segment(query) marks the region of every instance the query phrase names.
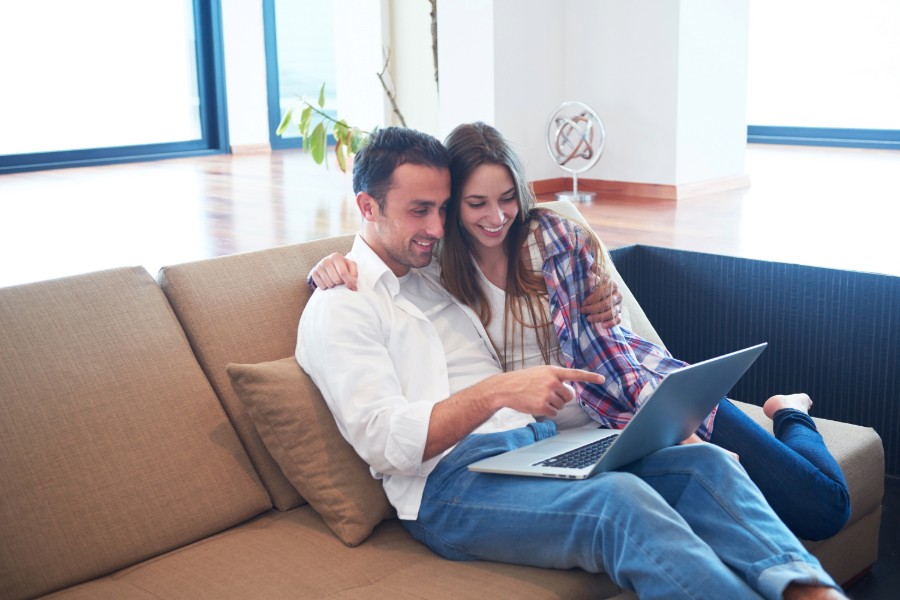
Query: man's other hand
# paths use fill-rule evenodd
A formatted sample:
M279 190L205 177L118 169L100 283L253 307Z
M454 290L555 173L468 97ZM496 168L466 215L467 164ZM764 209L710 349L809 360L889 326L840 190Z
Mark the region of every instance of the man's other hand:
M585 314L588 322L600 324L604 328L611 328L621 323L622 296L618 289L616 282L604 275L602 279L591 277L595 284L590 294L585 298L580 307L581 311Z

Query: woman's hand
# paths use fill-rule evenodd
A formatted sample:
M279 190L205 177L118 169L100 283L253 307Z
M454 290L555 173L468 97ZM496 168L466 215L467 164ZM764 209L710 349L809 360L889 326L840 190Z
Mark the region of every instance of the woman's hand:
M580 307L581 311L585 314L588 322L598 323L604 328L609 329L621 323L622 296L615 281L611 280L604 274L603 278L598 280L592 277L596 282L591 293L585 298Z
M310 272L308 277L313 280L317 288L328 289L343 284L351 290L357 290L358 271L356 263L339 253L332 253L319 261Z

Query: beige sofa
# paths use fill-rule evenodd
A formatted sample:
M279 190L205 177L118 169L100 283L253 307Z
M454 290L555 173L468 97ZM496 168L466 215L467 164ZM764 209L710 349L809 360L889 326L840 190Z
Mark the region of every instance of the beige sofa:
M292 360L299 315L310 293L303 280L311 265L327 252L349 249L351 235L163 268L156 280L142 268L124 268L0 290L0 599L33 597L142 599L179 598L517 598L608 598L622 593L607 576L479 562L457 563L440 559L411 538L393 516L376 481L340 437L315 388ZM883 449L872 429L820 420L821 430L848 477L854 509L848 526L834 538L809 546L836 578L844 583L875 562L883 485ZM655 336L633 298L628 298L629 313L646 336ZM742 405L758 419L759 408Z

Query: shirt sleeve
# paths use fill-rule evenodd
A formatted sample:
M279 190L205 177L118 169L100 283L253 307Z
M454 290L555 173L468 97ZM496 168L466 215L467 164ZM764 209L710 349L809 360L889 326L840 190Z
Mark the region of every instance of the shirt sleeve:
M388 347L390 331L385 331L381 313L366 293L337 289L315 292L303 312L298 333L297 359L319 388L334 416L340 432L376 474L424 476L434 468L439 458L422 461L433 402L409 400L403 392L395 361Z
M665 349L655 345L621 326L607 328L588 322L579 305L590 292L591 273L595 268L594 253L582 230L564 219L550 217L542 222L545 246L548 250L543 267L544 277L547 285L552 320L559 339L563 361L566 366L593 371L604 376L605 384L576 384L579 402L589 415L605 427L623 428L666 374L687 364L672 357ZM714 410L697 432L702 438L710 438Z

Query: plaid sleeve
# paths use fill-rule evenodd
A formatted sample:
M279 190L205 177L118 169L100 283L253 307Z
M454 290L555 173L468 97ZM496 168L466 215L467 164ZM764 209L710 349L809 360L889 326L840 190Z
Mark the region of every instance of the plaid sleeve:
M543 215L539 221L539 234L543 236L546 253L543 266L543 274L547 286L552 319L560 344L562 362L568 367L586 369L603 375L606 381L603 385L574 383L580 404L593 419L606 427L622 429L667 373L687 365L682 361L675 359L664 349L619 326L607 328L589 322L580 310L580 303L589 293L594 257L582 231L570 222L555 215ZM714 410L697 432L700 436L708 440L712 430Z

